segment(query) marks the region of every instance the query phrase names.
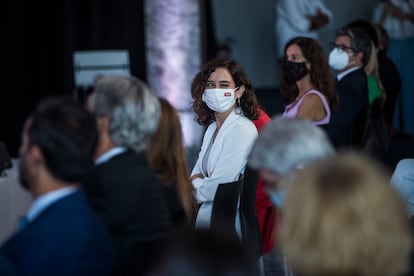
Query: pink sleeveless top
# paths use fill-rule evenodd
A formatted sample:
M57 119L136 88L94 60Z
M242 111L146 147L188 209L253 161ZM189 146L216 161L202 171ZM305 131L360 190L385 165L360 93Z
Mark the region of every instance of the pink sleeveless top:
M299 100L295 105L291 104L287 105L283 114L282 113L282 117L290 118L294 118L297 116L298 110L300 106L306 95L311 94L315 94L319 96L323 104L324 108L326 112L326 116L321 120L317 121L311 121L316 125L324 125L329 123L331 115L331 112L329 106L325 97L321 92L312 89L305 93Z

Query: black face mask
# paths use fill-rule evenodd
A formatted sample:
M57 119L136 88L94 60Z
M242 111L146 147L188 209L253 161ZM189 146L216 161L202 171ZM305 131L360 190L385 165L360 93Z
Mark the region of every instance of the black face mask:
M307 70L305 62L296 63L291 61L285 60L283 63L283 71L284 77L287 82L293 83L303 78L309 71Z

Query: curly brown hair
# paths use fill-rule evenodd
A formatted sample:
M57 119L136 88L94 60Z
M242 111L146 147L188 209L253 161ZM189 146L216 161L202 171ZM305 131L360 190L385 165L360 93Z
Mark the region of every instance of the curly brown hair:
M192 104L193 109L196 114L196 121L201 125L208 125L215 120L214 113L202 100L202 96L206 87L207 82L210 75L213 72L218 68L224 68L230 73L237 88L244 84L245 90L240 100L240 108L243 115L252 120L258 119L259 115L259 110L260 108L251 82L243 69L239 63L232 59L224 58L226 59L215 59L210 61L203 66L200 72L198 72L194 77L191 86L191 93L194 100Z
M287 42L284 52L286 53L287 48L294 44L298 45L302 52L305 59L311 64L310 77L312 83L316 88L319 91L325 96L332 112L336 110L339 100L336 91L334 79L329 67L327 56L319 42L315 39L304 37L295 37ZM282 95L288 103L292 102L298 95L298 89L295 83L289 83L281 73L281 80L280 89Z

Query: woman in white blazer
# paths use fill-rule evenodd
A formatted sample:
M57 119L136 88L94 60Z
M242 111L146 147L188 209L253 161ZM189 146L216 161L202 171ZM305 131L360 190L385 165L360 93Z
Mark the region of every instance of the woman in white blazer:
M192 87L193 107L198 123L207 127L197 161L191 173L191 178L195 191L195 197L200 206L195 223L196 227L209 227L211 218L212 204L219 184L237 181L239 177L245 170L248 155L257 135L257 131L252 121L259 117L259 108L255 94L252 89L252 85L241 66L236 61L229 59L218 59L209 62L203 66L202 70L194 77ZM236 229L241 226L237 224L238 219L236 216Z

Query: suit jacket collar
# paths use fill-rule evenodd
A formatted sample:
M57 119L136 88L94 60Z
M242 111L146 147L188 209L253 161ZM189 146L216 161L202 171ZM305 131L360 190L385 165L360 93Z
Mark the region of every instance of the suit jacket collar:
M128 150L124 147L115 147L104 153L95 160L95 165L99 165L103 163L124 152Z
M71 186L49 192L35 199L31 205L31 206L26 214L26 218L29 222L32 221L51 205L56 202L63 198L72 194L79 190L79 188L77 187Z
M340 81L347 75L353 72L354 71L358 70L359 69L363 67L361 66L358 66L350 68L345 71L338 74L337 76L337 80Z

